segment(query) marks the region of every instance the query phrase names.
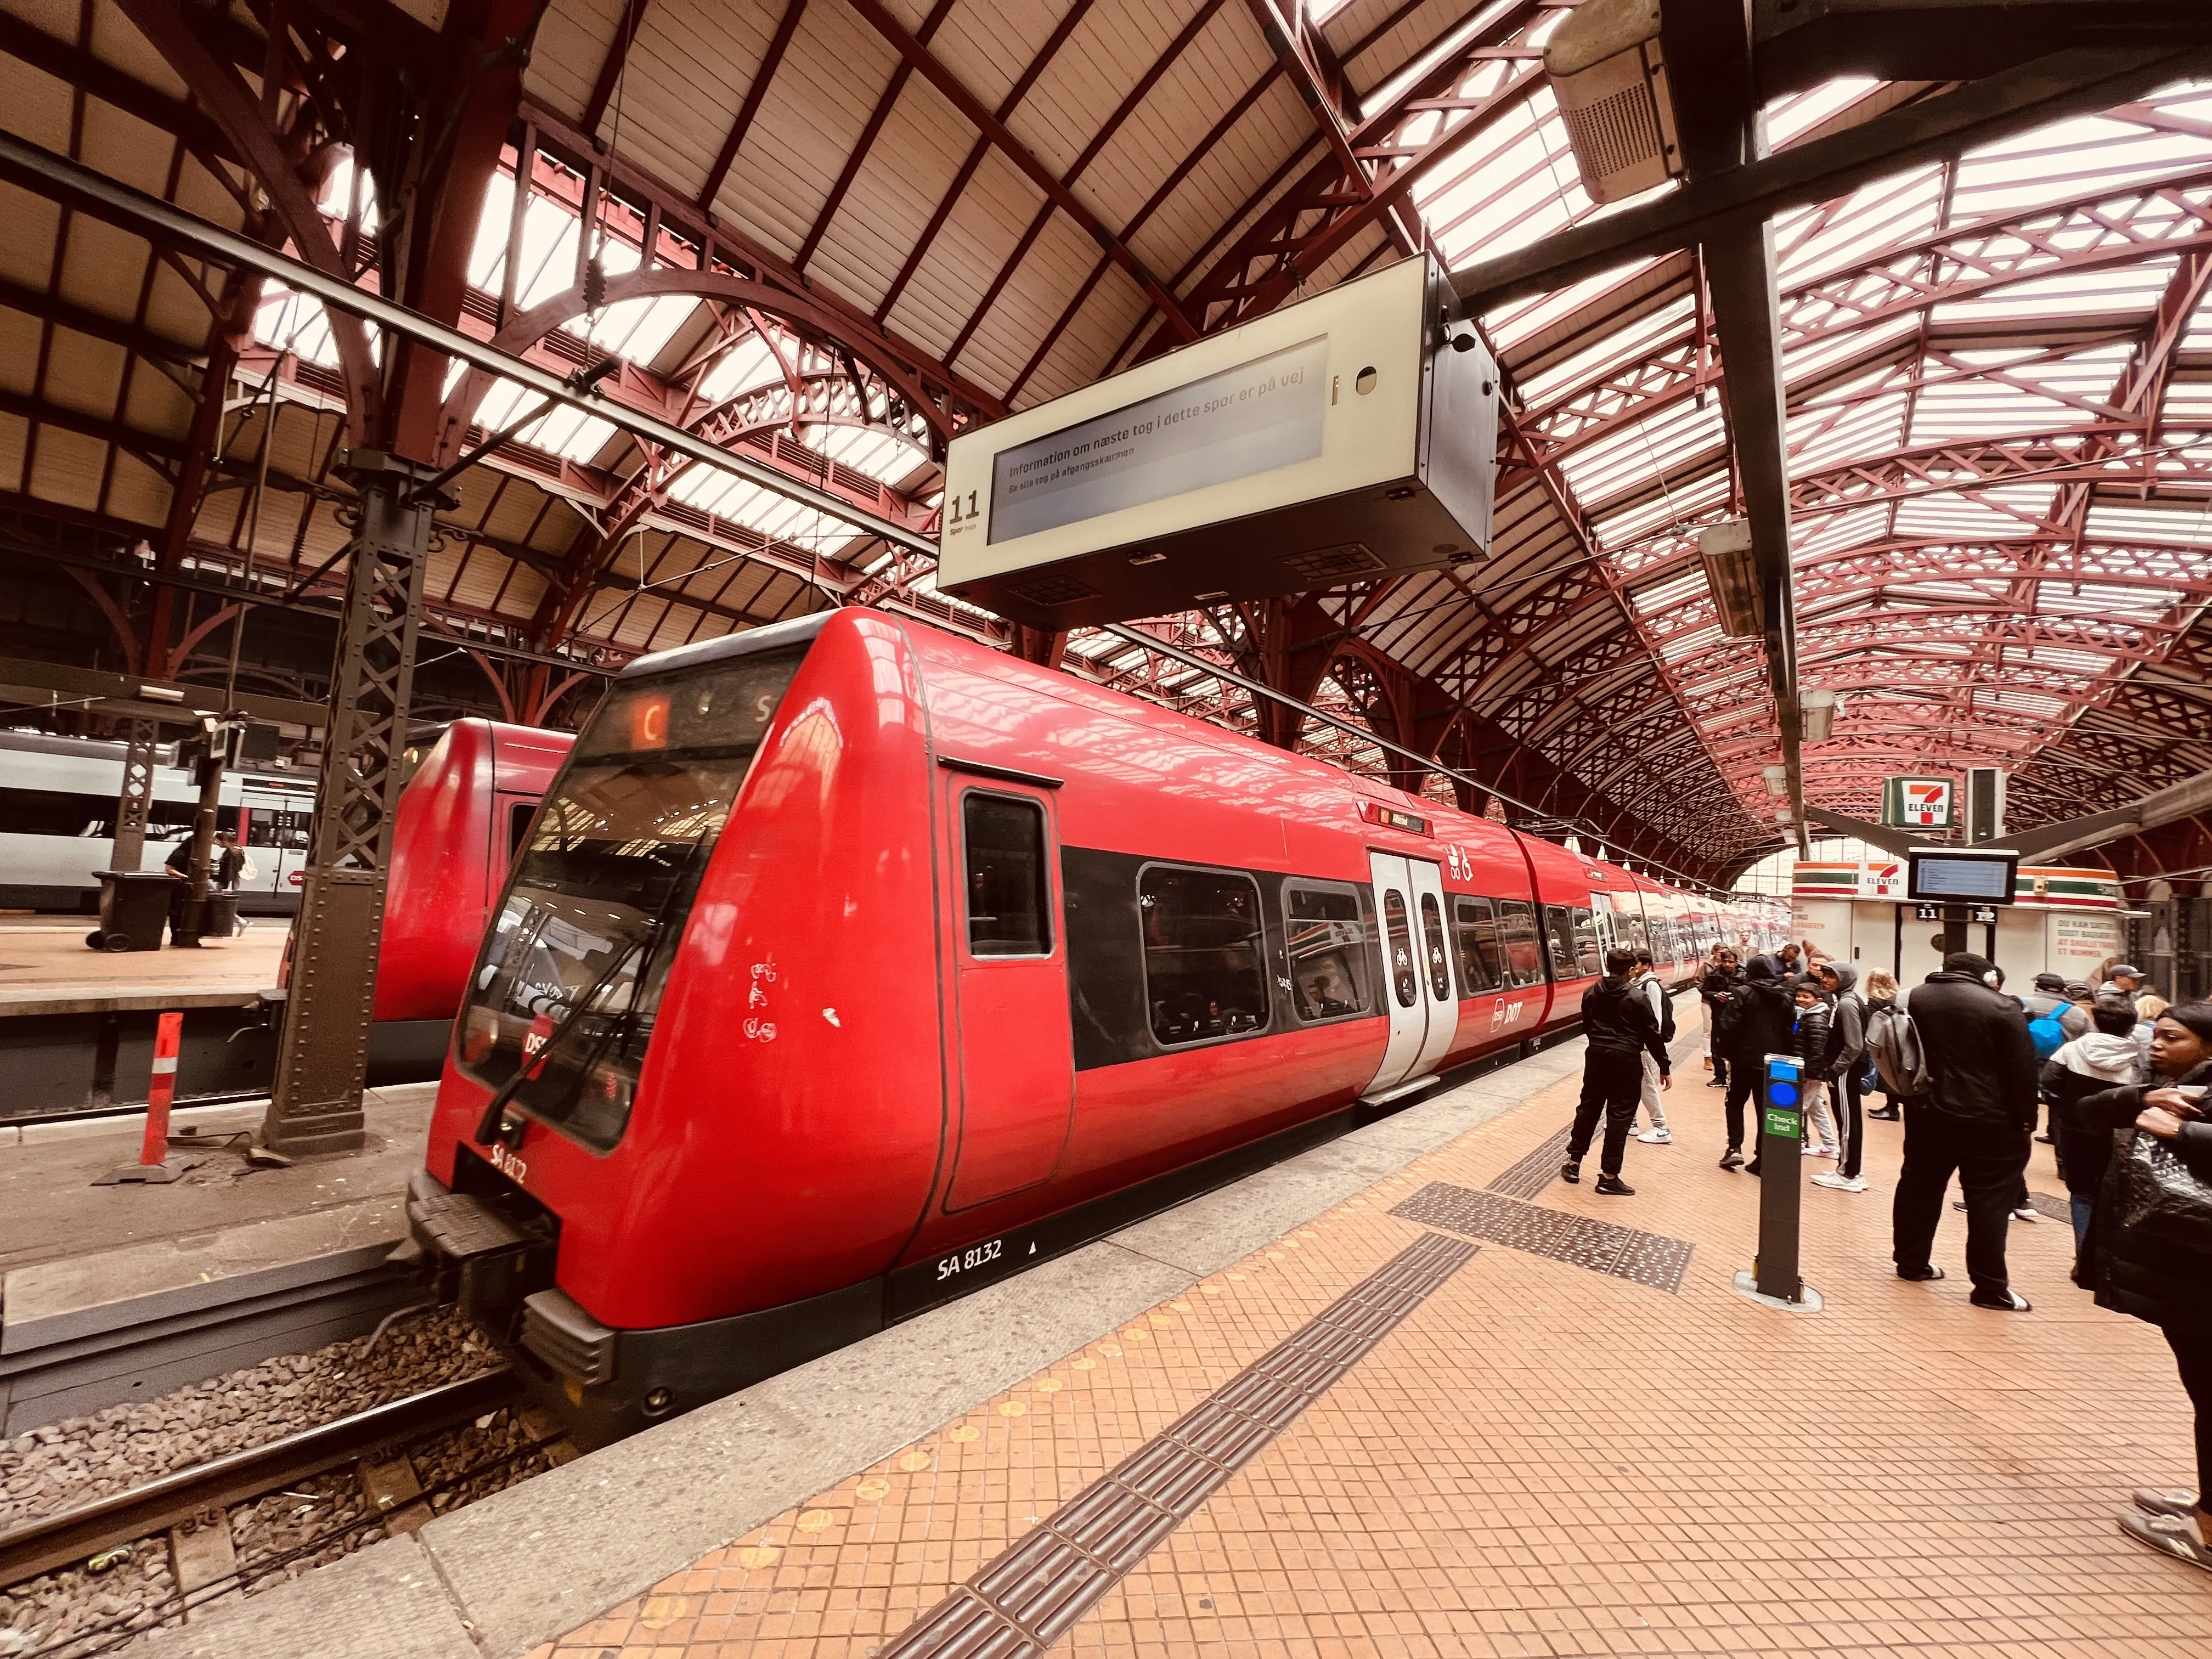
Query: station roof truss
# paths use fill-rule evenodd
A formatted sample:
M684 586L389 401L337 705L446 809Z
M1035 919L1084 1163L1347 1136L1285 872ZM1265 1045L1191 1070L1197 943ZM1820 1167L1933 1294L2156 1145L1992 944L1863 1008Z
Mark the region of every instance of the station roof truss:
M1759 644L1723 636L1694 548L1697 530L1739 511L1723 380L1697 253L1650 258L1479 319L1507 374L1495 542L1481 564L1139 624L1166 651L1098 631L1040 642L936 591L927 554L634 437L624 410L677 425L889 524L929 539L951 435L1414 252L1464 266L1593 220L1540 58L1567 0L550 0L536 23L507 144L481 196L455 326L562 375L613 355L604 418L556 407L471 471L438 528L428 628L477 659L514 719L540 718L579 678L645 652L834 605L874 605L1061 660L1073 672L1372 775L1698 879L1724 880L1783 840L1761 773L1779 757ZM2006 766L2015 825L2097 811L2212 765L2212 86L2188 85L1921 167L1777 219L1801 684L1844 696L1833 736L1805 750L1809 799L1870 817L1885 775ZM0 539L70 568L135 648L117 548L201 582L166 665L191 673L241 586L307 604L340 586L353 497L337 467L361 372L317 304L271 283L224 332L237 274L3 183L12 228L0 267ZM234 230L259 214L263 147L239 140L255 109L311 196L319 261L376 283L380 207L340 143L344 58L372 49L401 65L448 49L459 10L431 0L49 0L0 18L0 125ZM1925 84L1832 82L1769 106L1770 142L1785 148L1942 92ZM437 409L437 459L453 459L528 412L523 387L454 365ZM1255 698L1190 657L1265 683L1433 758L1456 779Z

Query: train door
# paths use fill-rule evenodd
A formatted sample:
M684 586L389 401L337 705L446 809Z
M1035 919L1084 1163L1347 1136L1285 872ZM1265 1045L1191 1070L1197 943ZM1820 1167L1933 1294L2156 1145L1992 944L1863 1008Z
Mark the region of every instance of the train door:
M1459 1006L1453 983L1448 923L1449 902L1442 888L1440 866L1422 860L1408 860L1423 967L1422 987L1426 1004L1426 1035L1408 1076L1426 1075L1449 1049L1456 1037Z
M1383 1060L1364 1092L1370 1098L1423 1073L1449 1048L1456 1028L1456 1005L1451 984L1440 873L1437 865L1382 853L1370 853L1384 958L1389 1034Z
M1071 1132L1074 1088L1070 1006L1052 797L1049 791L948 774L946 785L958 890L954 995L959 1097L959 1142L945 1204L948 1211L967 1208L1043 1182L1057 1167Z

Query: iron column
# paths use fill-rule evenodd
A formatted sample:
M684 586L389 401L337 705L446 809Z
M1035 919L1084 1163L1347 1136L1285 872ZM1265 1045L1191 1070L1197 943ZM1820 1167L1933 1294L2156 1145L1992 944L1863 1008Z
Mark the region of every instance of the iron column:
M272 1100L260 1137L264 1146L285 1155L350 1150L364 1143L362 1096L394 817L399 797L418 630L436 497L417 495L419 484L436 471L379 452L349 452L341 469L359 492L308 862L304 877Z

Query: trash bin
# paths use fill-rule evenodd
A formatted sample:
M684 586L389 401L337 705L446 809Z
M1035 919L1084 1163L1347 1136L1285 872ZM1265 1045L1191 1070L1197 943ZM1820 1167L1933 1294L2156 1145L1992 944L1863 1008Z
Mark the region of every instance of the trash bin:
M88 947L107 952L159 951L176 880L164 872L149 872L104 871L94 872L101 883L98 927L86 937Z
M201 933L204 938L228 939L237 933L239 896L234 892L210 893L204 903L201 917Z

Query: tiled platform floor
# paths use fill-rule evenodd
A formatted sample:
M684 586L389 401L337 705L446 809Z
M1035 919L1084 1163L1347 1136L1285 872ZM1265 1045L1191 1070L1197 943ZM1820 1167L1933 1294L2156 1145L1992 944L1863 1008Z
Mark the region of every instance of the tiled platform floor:
M1757 1307L1729 1288L1755 1237L1756 1182L1718 1170L1720 1098L1691 1064L1672 1100L1677 1144L1630 1148L1631 1200L1551 1182L1520 1200L1691 1244L1677 1291L1486 1242L1052 1643L1053 1653L1182 1656L1894 1653L2042 1659L2212 1655L2212 1578L2125 1540L2112 1518L2131 1484L2185 1482L2188 1407L2157 1333L2096 1309L2067 1281L2069 1237L2057 1221L2012 1229L2014 1282L2037 1303L2027 1317L1980 1312L1966 1304L1962 1217L1948 1212L1937 1251L1949 1280L1908 1286L1890 1273L1887 1219L1901 1126L1872 1123L1868 1194L1806 1189L1806 1274L1828 1304L1819 1316ZM1479 1192L1558 1131L1571 1110L1572 1086L1561 1085L926 1437L546 1647L537 1659L905 1659L927 1650L900 1636L1078 1493L1425 1234L1389 1211L1437 1182ZM2057 1192L2047 1148L2039 1147L2031 1187Z

